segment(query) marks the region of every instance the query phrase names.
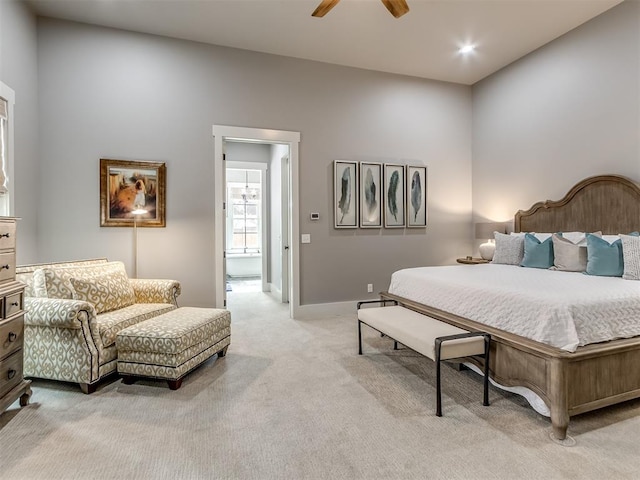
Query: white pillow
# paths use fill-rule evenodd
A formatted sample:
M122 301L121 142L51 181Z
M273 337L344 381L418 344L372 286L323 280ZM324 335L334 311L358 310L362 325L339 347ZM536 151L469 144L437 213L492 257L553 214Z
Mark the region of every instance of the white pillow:
M541 243L543 242L552 236L552 233L534 233L534 235Z
M569 240L570 242L574 244L578 244L582 242L586 242L586 233L584 232L561 232L562 234L562 238ZM597 232L593 234L601 233L602 232Z
M620 239L620 236L618 235L602 235L602 237L601 238L606 241L610 244L612 244L616 241Z
M524 238L524 236L528 233L535 236L540 242L543 242L552 236L552 233L546 233L524 232L511 232L510 235L515 236L520 236Z
M494 234L496 249L491 263L497 264L520 265L524 255L524 235L509 235L496 232Z

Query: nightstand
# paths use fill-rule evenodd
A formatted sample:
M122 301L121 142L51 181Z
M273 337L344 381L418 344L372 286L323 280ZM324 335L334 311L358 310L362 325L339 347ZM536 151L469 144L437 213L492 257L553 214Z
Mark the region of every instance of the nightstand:
M457 262L463 264L473 264L471 265L488 263L491 261L476 257L462 257L464 258L459 258L458 257Z

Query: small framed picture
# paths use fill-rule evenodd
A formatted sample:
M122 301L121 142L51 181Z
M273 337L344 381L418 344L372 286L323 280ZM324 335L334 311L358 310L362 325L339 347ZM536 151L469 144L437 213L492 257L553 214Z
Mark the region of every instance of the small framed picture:
M385 228L403 228L405 224L405 169L404 165L392 164L384 164L384 224Z
M353 161L334 160L334 224L335 228L358 228L358 193L357 162Z
M406 166L407 175L406 180L407 204L406 206L407 216L406 220L408 228L417 228L426 227L427 223L427 171L426 167L410 166Z
M360 173L359 177L360 191L360 228L382 228L382 163L374 163L360 162Z

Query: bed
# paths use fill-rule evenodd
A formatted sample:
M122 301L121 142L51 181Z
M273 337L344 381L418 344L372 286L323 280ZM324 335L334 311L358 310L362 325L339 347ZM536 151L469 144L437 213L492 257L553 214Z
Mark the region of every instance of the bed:
M562 281L570 300L552 293L561 289L551 284L544 300L528 297L527 292L500 286L500 292L477 292L468 284L461 282L458 295L467 297L462 308L440 300L435 282L432 296L391 285L390 291L381 293L382 298L396 300L403 306L465 329L483 330L492 334L490 370L492 380L505 387L525 387L539 396L549 409L554 439L566 442L570 417L610 405L640 397L640 282L610 278L586 278L597 292L606 287L613 297L580 291L586 276L578 273L545 271L533 272L542 283ZM514 222L514 232L600 231L612 235L640 230L640 185L625 177L614 175L602 175L588 178L575 185L561 200L538 202L528 210L516 212ZM549 323L538 332L517 334L507 321L519 304L522 310L535 309L536 300L541 305L539 314ZM425 267L432 274L447 278L449 268L477 277L485 273L498 276L509 269L514 276L521 270L538 270L504 265L504 272L499 272L501 265L461 265L448 267ZM575 306L590 301L581 317ZM480 359L469 359L481 368ZM509 278L505 283L510 285L515 281Z

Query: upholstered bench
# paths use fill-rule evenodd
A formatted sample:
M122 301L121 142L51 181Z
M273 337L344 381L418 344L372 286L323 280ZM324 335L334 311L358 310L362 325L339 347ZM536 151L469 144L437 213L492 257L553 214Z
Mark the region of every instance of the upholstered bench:
M182 307L151 319L139 323L122 330L117 334L116 345L118 353L117 370L123 377L123 382L127 384L134 382L136 377L148 377L166 380L173 391L180 388L184 376L216 353L221 357L225 355L230 342L230 312L226 310L208 308Z
M489 357L490 335L484 332L470 332L398 305L394 300L374 300L358 302L358 326L359 354L362 355L362 342L361 323L365 324L394 340L394 349L397 349L397 341L436 362L436 416L442 416L441 397L441 376L440 369L441 361L478 355L483 355L485 364L484 373L484 390L483 405L488 406ZM389 306L361 308L365 304L385 304L390 302L395 305Z

